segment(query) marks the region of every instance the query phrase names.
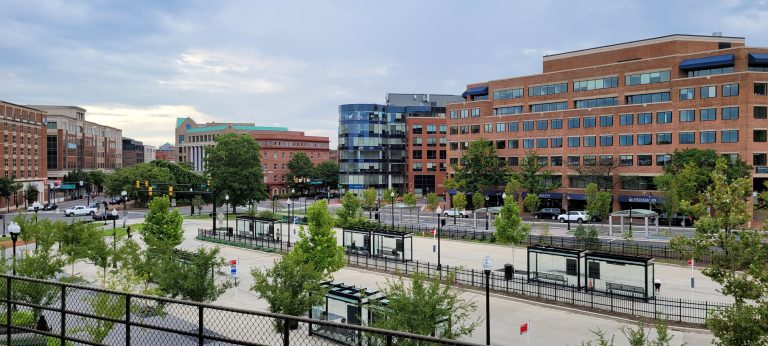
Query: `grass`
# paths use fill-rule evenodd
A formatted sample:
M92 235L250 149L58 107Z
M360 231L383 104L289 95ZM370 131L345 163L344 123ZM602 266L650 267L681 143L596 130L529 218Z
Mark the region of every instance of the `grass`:
M132 235L137 235L140 230L143 229L143 224L135 224L131 225L127 225L131 228ZM107 236L111 237L113 234L113 230L110 224L106 225L108 226L103 226L102 231L103 236ZM114 229L118 237L127 236L127 229L119 226Z
M201 236L197 236L196 239L198 240L220 244L242 248L262 251L272 253L279 253L281 250L277 249L266 247L257 246L257 245L250 246L247 244L240 242L230 241L216 238L212 237Z

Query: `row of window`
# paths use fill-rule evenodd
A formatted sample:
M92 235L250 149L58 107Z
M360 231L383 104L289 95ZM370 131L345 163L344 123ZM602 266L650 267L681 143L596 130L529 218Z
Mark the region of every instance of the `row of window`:
M616 164L620 166L652 166L654 162L654 156L649 154L638 154L635 161L635 155L619 155L618 161L615 163L613 155L591 155L577 156L575 155L567 156L565 163L569 166L595 166L599 165L608 166ZM564 166L563 156L537 156L539 164L545 166ZM657 166L665 166L671 162L671 154L656 154L655 162ZM508 157L499 157L499 159L505 162L510 166L517 166L521 163L519 157L514 156ZM458 164L458 158L450 158L450 164Z
M566 93L568 90L568 83L558 83L554 84L545 85L530 87L528 89L528 96L540 96L554 94Z
M577 109L590 108L603 107L616 106L618 103L618 97L604 97L606 98L601 98L578 100L574 101L575 108Z
M412 126L412 133L415 134L422 134L423 129L422 125L417 124ZM429 134L436 134L438 129L437 125L427 125L426 133ZM446 134L446 125L441 125L439 126L440 134Z
M625 83L627 86L649 84L653 83L670 82L670 70L660 71L644 73L637 74L625 75Z
M496 149L518 149L522 140L522 149L545 148L559 148L563 147L563 137L552 137L550 138L527 138L520 140L516 139L508 140L496 140L495 145ZM605 147L609 147L614 145L614 135L590 135L582 137L574 136L566 137L567 147L573 148L582 147L594 147L598 146ZM653 134L628 134L618 135L619 139L619 146L648 145L653 145ZM739 130L721 130L721 143L735 143L739 142ZM700 131L700 144L708 144L717 143L717 131ZM668 145L673 143L671 131L664 133L656 133L656 145ZM679 144L695 144L695 132L679 132ZM756 142L766 142L767 135L765 130L753 130L753 140ZM456 150L459 146L452 141L451 149Z
M626 100L625 104L629 105L638 104L656 103L661 102L666 102L670 101L670 92L660 92L658 93L653 93L632 95L626 96Z
M444 137L439 138L439 139L435 137L427 137L426 140L426 145L429 146L436 146L439 141L440 146L445 146L446 144L446 138ZM421 146L423 143L422 137L414 137L412 145L416 146ZM477 126L477 128L476 132L472 132L473 133L479 133L479 125L474 125L472 126ZM474 131L474 127L473 130Z
M609 88L614 88L618 87L618 77L607 77L598 79L588 80L573 82L573 88L574 92L583 91L595 90Z
M426 150L426 159L437 159L438 157L438 152L439 154L439 158L442 159L446 159L446 150ZM422 159L424 158L423 151L421 150L413 150L412 153L412 159Z
M437 171L439 167L439 171L446 171L446 167L444 162L436 163L426 163L426 165L416 162L418 163L413 163L412 171L416 171L419 172L423 171L424 166L426 166L426 171Z

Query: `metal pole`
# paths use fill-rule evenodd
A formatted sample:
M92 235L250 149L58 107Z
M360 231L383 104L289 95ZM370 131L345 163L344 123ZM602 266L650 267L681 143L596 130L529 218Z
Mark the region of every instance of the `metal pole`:
M211 213L212 219L212 231L215 236L216 234L216 217L217 213L216 208L216 197L215 190L211 190L212 196L212 215Z
M227 204L225 211L226 225L225 225L227 233L229 232L228 221L228 212L229 204L227 201L226 206Z
M290 246L290 242L291 224L291 204L288 204L288 235L287 240L288 246Z
M491 341L490 332L490 304L489 300L490 290L490 270L485 270L486 282L486 346L491 344L490 339Z
M18 235L12 233L11 235L12 239L13 254L13 258L12 275L15 276L16 274L16 244Z
M115 224L116 220L114 218L113 221L113 255L114 257L115 256L116 250L116 231ZM117 268L116 259L113 257L113 268Z
M392 202L391 203L392 223L392 229L394 230L395 225L394 220L394 196L392 193L391 198Z
M571 229L570 216L569 212L570 204L570 195L569 197L566 193L566 212L567 230L570 231Z
M440 244L441 234L441 216L442 215L438 214L437 239L438 237L438 259L437 270L440 271L441 269L441 248Z
M632 207L633 198L630 198L629 200L630 204L629 217L629 230L631 233L632 229Z

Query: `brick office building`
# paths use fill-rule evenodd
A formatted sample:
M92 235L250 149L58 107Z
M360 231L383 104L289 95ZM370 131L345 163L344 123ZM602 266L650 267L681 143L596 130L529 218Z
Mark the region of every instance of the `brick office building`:
M215 144L215 140L219 135L231 133L248 134L258 142L261 148L264 179L269 197L288 192L288 186L286 181L288 172L287 164L295 153L303 152L307 155L315 166L320 163L329 160L329 137L310 136L298 131L289 131L284 127L270 127L256 126L252 123L215 123L197 124L192 118L177 118L177 125L175 130L178 162L190 162L195 172L205 172L204 160L206 147Z
M8 102L0 101L0 112L3 135L2 147L4 160L3 176L12 178L23 184L23 188L12 195L8 202L12 208L17 205L21 207L25 204L23 191L30 185L34 185L38 191L38 201L43 202L48 200L47 185L47 169L45 160L46 148L45 123L46 115L45 111L30 107L13 104ZM4 196L0 201L0 210L6 210L7 206Z
M547 56L543 60L543 73L470 84L464 95L467 101L448 105L449 144L448 157L450 162L457 162L468 142L481 137L492 141L500 157L511 166L517 166L528 151L535 151L541 163L546 164L562 188L541 196L545 205L563 206L567 203L583 206L583 188L591 180L579 175L575 167L614 163L616 167L613 182L614 208L628 209L631 198L637 208L647 203L658 203L660 199L653 183L653 176L659 175L675 149L695 148L712 149L724 155L737 156L755 167L752 176L754 189L761 190L768 175L766 132L768 125L766 116L768 73L768 48L746 48L744 38L715 36L673 35Z
M406 164L408 168L407 175L407 187L418 196L425 196L429 193L434 192L442 196L445 192L445 181L447 174L447 124L444 109L441 113L413 113L406 118L407 136L407 155Z
M124 137L122 140L122 147L123 167L129 167L134 166L138 164L144 163L150 161L145 161L145 147L143 142L131 138Z
M155 159L160 160L172 162L176 162L177 156L176 147L169 143L165 143L158 148L155 152Z

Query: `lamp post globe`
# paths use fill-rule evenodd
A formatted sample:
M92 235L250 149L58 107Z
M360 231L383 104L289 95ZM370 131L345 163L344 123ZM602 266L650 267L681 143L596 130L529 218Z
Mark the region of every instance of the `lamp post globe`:
M482 266L485 274L486 280L486 345L490 345L490 304L489 300L490 292L490 276L493 264L492 260L490 256L486 255L482 261Z

